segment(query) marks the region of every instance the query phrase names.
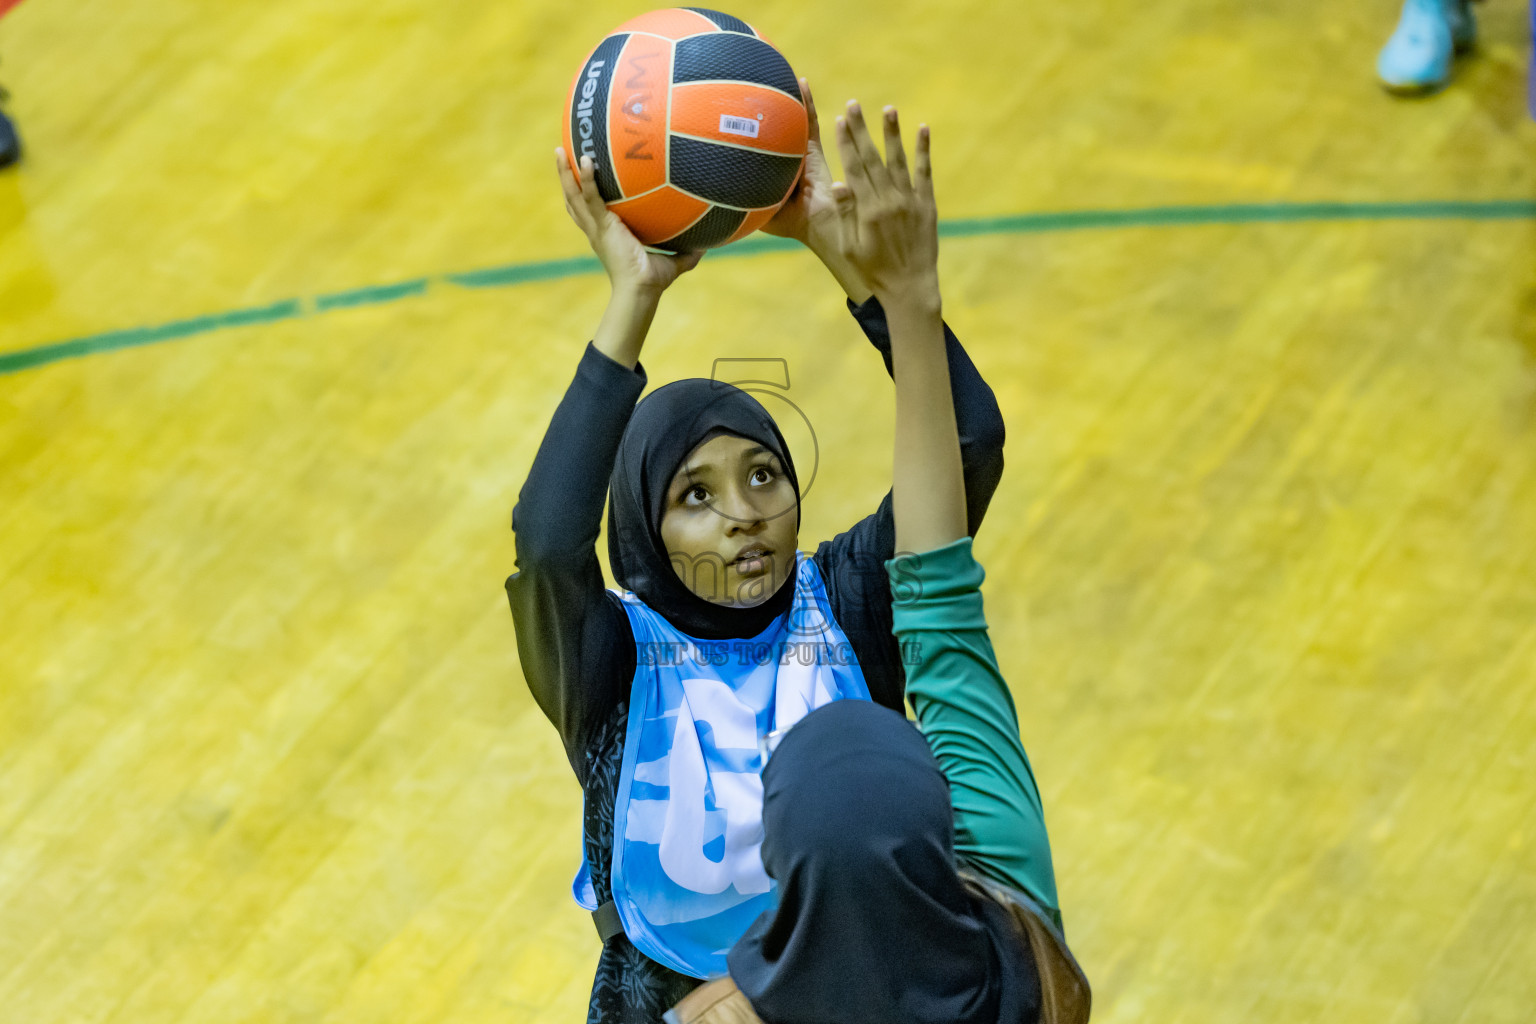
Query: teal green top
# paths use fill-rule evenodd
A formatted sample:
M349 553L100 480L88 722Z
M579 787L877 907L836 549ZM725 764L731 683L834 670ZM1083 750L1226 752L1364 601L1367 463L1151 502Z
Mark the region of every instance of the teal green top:
M894 632L899 641L906 672L906 692L933 753L949 781L954 812L956 854L974 871L1027 893L1060 920L1052 862L1038 788L1020 738L1017 713L990 643L980 588L985 572L972 556L972 540L967 537L928 552L899 556L886 562L893 598Z

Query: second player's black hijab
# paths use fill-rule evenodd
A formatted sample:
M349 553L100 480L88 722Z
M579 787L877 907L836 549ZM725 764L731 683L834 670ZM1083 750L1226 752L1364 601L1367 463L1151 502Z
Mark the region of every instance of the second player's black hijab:
M773 596L752 609L717 605L694 595L677 575L659 532L671 478L696 447L721 434L735 435L763 445L776 455L795 491L795 506L780 513L793 516L799 529L799 484L787 445L771 415L754 397L731 384L700 378L691 378L667 384L639 401L623 435L610 482L608 537L610 565L615 579L686 634L704 639L750 638L759 634L791 605L794 589L793 572Z
M953 845L953 813L947 781L921 733L898 713L867 701L843 700L814 710L787 732L763 771L763 865L779 887L779 907L760 916L728 953L729 973L766 1024L1017 1024L1038 1019L1040 983L1032 956L1025 951L1004 908L968 892L959 879Z

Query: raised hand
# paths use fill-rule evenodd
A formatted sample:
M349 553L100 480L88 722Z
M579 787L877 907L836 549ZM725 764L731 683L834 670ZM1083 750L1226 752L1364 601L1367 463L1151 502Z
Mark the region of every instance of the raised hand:
M832 193L833 178L822 145L817 111L807 80L801 77L798 84L809 115L809 138L804 169L790 197L775 215L761 230L767 234L796 239L817 252L836 250L838 233L836 202Z
M557 168L568 214L585 235L616 290L621 288L661 293L681 275L696 266L703 255L702 251L673 256L648 252L619 217L607 208L597 188L593 160L588 156L581 156L579 181L572 171L563 148L555 149Z
M859 103L850 100L846 116L837 117L837 144L846 179L831 186L838 210L839 244L843 257L861 273L884 306L893 298L939 308L937 215L932 182L929 129L925 124L919 128L912 170L909 172L895 107L886 107L883 115L885 154L883 159L868 132Z

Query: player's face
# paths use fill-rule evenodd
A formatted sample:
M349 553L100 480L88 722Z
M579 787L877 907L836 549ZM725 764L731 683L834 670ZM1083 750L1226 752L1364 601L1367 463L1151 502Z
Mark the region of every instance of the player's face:
M660 532L675 571L694 595L716 604L734 607L755 607L771 597L794 569L798 541L796 493L776 455L753 440L721 434L693 450L670 482Z

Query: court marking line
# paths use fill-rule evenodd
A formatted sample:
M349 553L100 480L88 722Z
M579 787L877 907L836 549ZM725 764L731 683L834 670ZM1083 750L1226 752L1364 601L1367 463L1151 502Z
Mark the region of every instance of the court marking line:
M222 329L299 318L305 314L300 299L289 299L262 306L192 317L152 326L119 329L52 344L0 354L0 374L12 373L61 360L179 339Z
M319 296L314 301L314 311L319 312L391 301L424 293L429 285L429 278L419 278L393 284L360 288Z
M1071 210L940 221L939 236L949 238L1113 228L1201 226L1363 220L1536 220L1536 199L1498 199L1379 202L1320 202L1148 207L1114 210ZM119 329L0 354L0 375L16 373L64 360L211 333L221 330L297 318L336 310L392 302L426 293L435 284L473 289L502 287L600 272L601 262L590 256L526 262L441 274L323 294L310 298L291 298L259 306L189 317L160 324ZM714 259L752 256L801 248L797 241L759 234L711 254Z

